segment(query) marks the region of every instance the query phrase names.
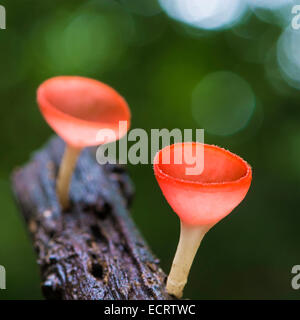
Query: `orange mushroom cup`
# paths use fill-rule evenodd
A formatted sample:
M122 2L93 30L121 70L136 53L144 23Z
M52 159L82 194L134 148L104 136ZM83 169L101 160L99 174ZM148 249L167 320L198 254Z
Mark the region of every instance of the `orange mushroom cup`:
M154 173L160 187L166 199L174 211L179 216L181 223L181 230L179 242L167 282L167 292L179 298L181 297L195 256L202 240L207 231L232 211L245 197L249 189L252 178L252 170L248 163L236 155L220 147L194 142L185 142L172 145L164 148L157 153L154 160ZM196 165L204 170L198 174L190 175L187 170ZM201 150L203 156L197 158L193 155L201 154ZM169 163L164 163L163 159L170 159ZM199 162L193 164L193 159ZM178 155L182 161L178 162Z
M126 102L114 89L103 83L89 78L74 76L59 76L47 80L39 86L37 93L37 101L42 114L49 125L66 143L66 149L62 161L58 175L57 184L57 194L61 205L63 209L69 208L69 191L71 178L79 155L83 148L111 142L121 138L127 133L130 125L130 111ZM105 137L100 134L101 130L110 130L115 134ZM120 121L126 121L127 126L119 126Z

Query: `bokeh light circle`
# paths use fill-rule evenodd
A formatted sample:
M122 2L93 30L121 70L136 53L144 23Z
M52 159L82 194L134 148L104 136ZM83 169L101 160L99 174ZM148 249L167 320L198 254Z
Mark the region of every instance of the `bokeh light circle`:
M255 108L255 95L249 84L242 78L236 74L228 71L219 71L208 75L198 84L194 90L192 98L192 110L194 118L199 125L209 133L224 136L230 135L236 133L241 130L246 126L252 115Z
M104 14L98 11L83 10L82 12L76 12L72 14L65 13L45 21L40 30L36 30L37 34L42 38L42 46L40 54L47 70L53 74L79 74L92 75L96 73L103 73L112 66L118 63L127 45L125 42L123 34L129 30L124 30L129 24L124 23L124 16L120 16L118 20L118 14ZM122 29L116 23L117 20L122 25ZM131 35L129 31L127 34Z
M246 11L247 6L245 1L239 0L212 0L208 1L190 0L159 0L160 4L164 10L170 17L196 28L211 30L216 29L224 29L230 27L239 21Z
M299 55L300 49L300 30L294 30L288 27L281 35L277 43L277 59L280 69L285 80L292 86L296 88L300 89L300 53Z

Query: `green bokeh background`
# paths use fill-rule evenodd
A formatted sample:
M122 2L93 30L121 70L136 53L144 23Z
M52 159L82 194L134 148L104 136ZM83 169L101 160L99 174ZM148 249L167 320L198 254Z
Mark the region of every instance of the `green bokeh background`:
M299 193L300 175L300 95L280 78L275 66L270 75L265 57L267 52L271 52L281 31L276 23L263 22L251 14L242 25L225 31L196 32L167 17L157 6L142 0L144 6L136 5L137 1L27 0L1 1L7 11L7 30L0 30L0 98L0 146L0 265L5 266L7 274L7 290L0 290L0 299L42 299L39 284L39 272L28 235L12 197L10 178L12 170L28 161L32 152L42 146L52 133L37 109L35 94L37 86L48 77L64 74L74 74L96 78L116 88L127 99L132 111L132 128L145 128L149 133L151 128L203 128L194 119L192 111L192 95L195 88L206 75L223 69L235 73L248 83L256 96L256 107L246 126L233 135L215 135L205 132L205 142L222 146L244 157L253 167L253 182L246 200L229 216L208 233L196 258L185 293L186 297L197 299L299 299L300 292L291 288L292 266L300 263L299 247L300 237ZM151 164L128 167L136 188L136 194L132 209L132 216L156 255L160 258L163 269L168 272L175 251L179 234L179 221L164 199L154 178ZM249 38L238 37L236 30L255 34ZM216 122L221 123L226 109L215 114ZM264 41L258 41L263 33Z

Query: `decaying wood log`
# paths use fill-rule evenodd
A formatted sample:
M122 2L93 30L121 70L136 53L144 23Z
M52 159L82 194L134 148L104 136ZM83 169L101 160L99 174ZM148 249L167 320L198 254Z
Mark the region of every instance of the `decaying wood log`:
M129 299L171 299L165 291L165 275L159 266L159 261L154 257L129 216L127 208L132 198L133 190L130 180L123 167L116 165L108 165L100 166L96 161L90 150L84 150L80 157L72 180L70 195L72 206L68 211L62 213L58 203L55 190L55 179L64 148L64 142L55 136L41 151L37 152L26 166L17 170L13 173L12 180L13 189L16 200L28 226L37 255L37 259L41 272L43 294L48 299L82 299L86 300Z

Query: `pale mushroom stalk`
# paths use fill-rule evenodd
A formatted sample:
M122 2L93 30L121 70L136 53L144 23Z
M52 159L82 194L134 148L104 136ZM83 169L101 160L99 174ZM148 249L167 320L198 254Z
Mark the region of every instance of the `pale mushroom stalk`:
M180 237L175 256L172 265L170 273L167 280L167 284L166 288L168 293L177 297L177 298L181 298L183 294L183 290L187 282L188 276L194 259L203 238L207 232L211 227L211 225L195 226L189 225L181 221L180 230Z
M58 198L63 210L67 209L69 206L69 195L70 185L73 173L75 167L80 153L82 149L73 147L67 144L60 167L58 175L57 184L56 190Z

